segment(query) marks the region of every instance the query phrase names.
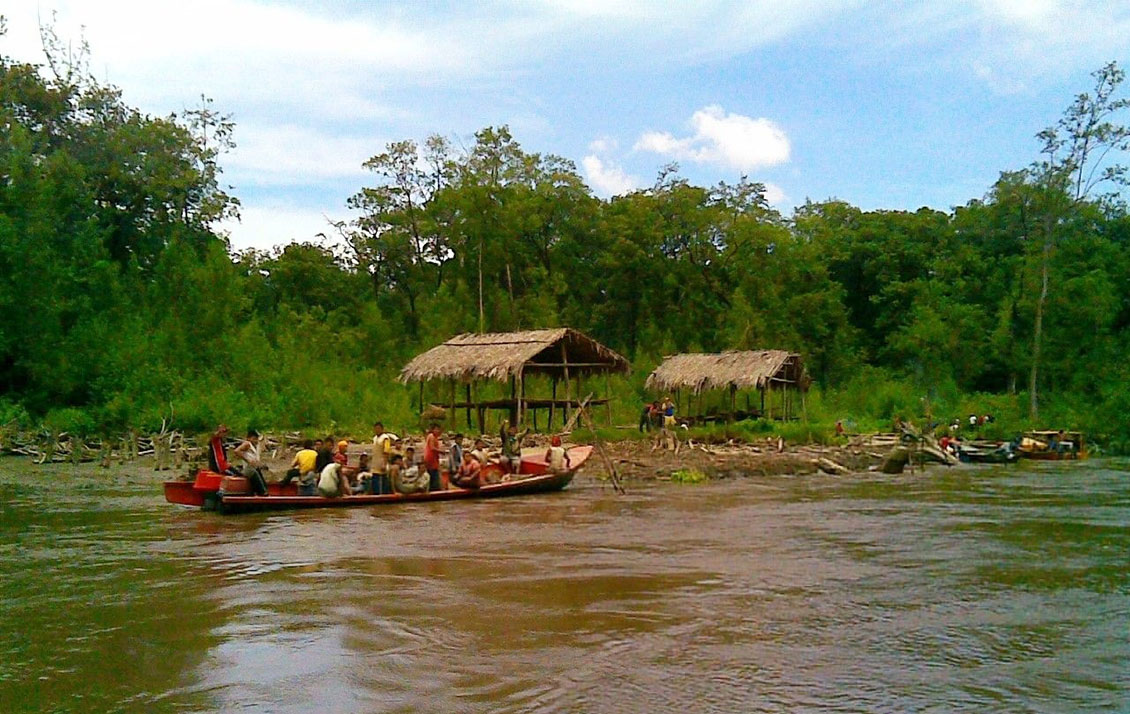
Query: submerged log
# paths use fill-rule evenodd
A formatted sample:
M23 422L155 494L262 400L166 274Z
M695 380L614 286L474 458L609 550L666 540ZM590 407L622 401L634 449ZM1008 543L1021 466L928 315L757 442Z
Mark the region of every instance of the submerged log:
M904 446L897 446L886 456L879 470L886 474L901 474L905 468L910 459L910 451Z

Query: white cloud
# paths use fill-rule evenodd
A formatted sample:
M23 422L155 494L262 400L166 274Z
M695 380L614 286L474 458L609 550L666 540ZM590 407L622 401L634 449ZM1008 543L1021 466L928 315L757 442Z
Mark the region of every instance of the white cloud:
M788 199L783 189L779 186L769 182L765 182L765 197L769 204L780 207L784 205Z
M290 125L266 126L249 125L236 128L237 147L224 162L227 175L238 183L250 185L296 185L309 184L328 179L357 177L361 181L369 173L362 168L362 163L385 149L386 142L376 138L331 134L313 128Z
M778 165L789 161L790 143L784 131L769 119L726 113L720 106L711 105L695 112L689 122L695 133L688 137L678 138L667 132L645 132L635 144L635 149L702 164L710 164L748 171Z
M594 154L583 157L582 164L588 182L598 194L605 196L623 195L631 192L639 187L639 179L628 174L619 166L613 162L604 160Z
M348 217L344 215L330 216L318 209L297 208L292 205L273 202L257 205L244 205L241 209L241 222L230 221L221 225L220 229L228 232L232 246L236 251L251 248L262 250L294 241L301 242L338 243L338 236L330 224L330 220L341 220ZM326 238L320 237L319 233L325 234Z

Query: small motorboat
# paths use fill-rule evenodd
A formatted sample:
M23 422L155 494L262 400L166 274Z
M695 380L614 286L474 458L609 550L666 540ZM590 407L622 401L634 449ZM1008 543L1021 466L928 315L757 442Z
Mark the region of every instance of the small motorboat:
M523 495L563 490L591 456L593 446L576 446L568 449L569 469L563 472L552 472L542 456L523 456L519 474L506 476L497 462L483 466L483 474L489 481L491 476L508 479L486 484L475 490L451 486L442 490L412 494L358 495L335 498L316 496L298 496L296 484L291 483L284 487L274 483L268 483L268 496L253 495L246 479L201 469L191 481L166 481L163 486L167 502L227 513L273 510L369 506Z

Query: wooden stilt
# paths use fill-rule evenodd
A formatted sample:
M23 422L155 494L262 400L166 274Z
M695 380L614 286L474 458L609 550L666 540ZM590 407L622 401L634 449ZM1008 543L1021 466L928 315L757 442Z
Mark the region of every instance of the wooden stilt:
M564 410L564 418L568 423L571 407L572 393L567 351L563 341L561 344L561 353L565 384L565 398L566 402Z
M525 382L523 372L519 371L517 376L519 392L518 413L517 419L519 425L523 424L526 418L525 409Z
M472 396L471 383L469 382L465 385L466 407L465 415L466 417L466 423L468 430L472 428Z
M728 419L727 418L728 423L732 423L735 419L736 407L736 385L732 384L730 386L730 407Z
M552 431L555 412L555 406L557 395L557 384L558 378L554 375L552 378L551 399L549 408L548 425L548 430Z
M611 390L610 383L610 373L605 371L605 393L606 421L608 426L612 426Z
M451 379L449 411L449 430L454 430L456 426L456 409L455 405L456 401L457 387L456 381Z

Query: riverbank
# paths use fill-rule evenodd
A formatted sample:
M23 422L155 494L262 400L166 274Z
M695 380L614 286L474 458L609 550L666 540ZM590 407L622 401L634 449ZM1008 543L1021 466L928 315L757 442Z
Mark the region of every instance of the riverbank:
M648 439L625 439L599 442L608 460L596 452L581 473L596 480L608 479L609 463L623 481L679 480L679 474L694 474L694 480L738 478L748 476L805 475L818 472L835 473L864 472L878 467L896 443L894 434L857 435L838 445L790 444L779 438L719 443L708 443L685 437L666 442ZM3 459L6 466L20 465L2 470L49 481L66 479L70 487L113 482L117 485L152 486L166 480L191 478L202 465L199 449L183 457L155 455L150 451L124 460L115 453L112 458L84 459L80 464L60 458L42 464L29 457ZM296 447L289 438L280 438L263 451L270 481L280 479L290 464ZM544 452L549 436L536 434L525 439L523 452L529 456ZM351 462L372 449L371 444L352 442L349 451ZM580 433L576 443L593 443L597 440L590 434ZM488 439L488 448L497 449L497 438ZM413 443L415 439L407 438L404 443Z

